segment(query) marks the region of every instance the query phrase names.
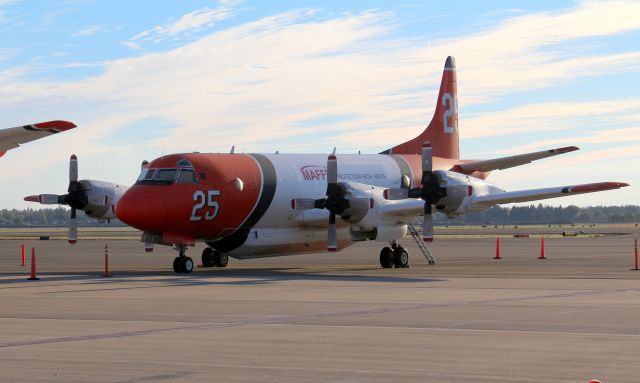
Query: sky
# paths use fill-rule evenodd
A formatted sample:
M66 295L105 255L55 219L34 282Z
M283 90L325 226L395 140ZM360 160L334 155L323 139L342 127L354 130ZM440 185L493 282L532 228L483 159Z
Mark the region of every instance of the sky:
M79 128L24 145L0 158L0 208L38 207L22 200L27 194L65 193L68 182L68 157L77 153L81 179L97 179L128 185L135 181L142 161L177 152L228 152L233 145L237 152L326 153L376 153L419 135L432 117L445 58L454 55L457 65L460 145L462 158L485 159L576 144L582 150L517 168L493 172L489 180L511 190L607 181L628 182L631 188L547 201L553 205L615 205L640 203L640 1L484 1L480 2L406 1L120 1L63 0L45 1L0 0L0 127L10 127L56 119L73 120Z

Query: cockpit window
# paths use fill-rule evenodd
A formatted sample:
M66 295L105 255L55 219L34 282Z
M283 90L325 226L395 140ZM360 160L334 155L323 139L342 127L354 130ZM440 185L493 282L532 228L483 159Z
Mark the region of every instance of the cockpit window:
M177 180L178 183L193 183L191 184L197 183L197 179L194 170L190 169L181 169Z
M138 178L137 177L137 182L143 180L145 176L148 171L148 169L142 169L142 170Z
M143 168L137 180L138 182L144 180L151 171L151 178L153 175L153 171L156 169L153 169Z
M159 169L155 175L153 179L156 181L173 182L175 179L177 171L177 169Z
M144 175L143 179L145 180L149 180L153 179L154 174L157 169L143 169L141 176Z
M136 183L140 185L168 185L172 184L175 180L177 172L177 169L157 169L150 168L146 169L143 169Z

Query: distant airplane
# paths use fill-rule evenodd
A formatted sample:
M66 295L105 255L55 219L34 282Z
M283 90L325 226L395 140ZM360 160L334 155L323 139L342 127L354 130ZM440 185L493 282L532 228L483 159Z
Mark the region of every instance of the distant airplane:
M5 129L0 130L0 157L2 157L8 150L16 148L25 143L29 142L54 134L69 130L76 127L75 123L59 120L51 121Z
M68 236L68 242L74 245L77 241L77 223L76 218L77 210L83 210L87 216L103 221L108 221L116 217L114 210L114 202L118 200L129 187L104 181L90 180L78 180L78 161L77 157L74 153L70 158L69 173L69 185L67 190L67 194L62 195L52 194L31 195L24 198L25 201L34 202L46 205L66 205L71 207Z
M433 208L453 218L461 214L483 210L493 205L537 200L628 187L626 183L608 182L508 192L485 180L491 171L523 165L536 160L577 150L574 146L488 160L461 160L459 154L457 92L455 62L451 56L446 61L434 117L428 126L418 137L378 154L311 155L305 154L211 154L191 153L167 155L144 164L137 182L119 197L114 194L108 202L115 205L115 213L120 220L143 231L142 242L174 246L179 252L172 265L177 273L190 273L193 269L193 260L185 255L187 247L203 240L207 245L202 254L203 266L226 267L229 256L240 259L310 253L322 250L337 251L360 241L373 240L390 243L381 250L379 259L382 267L407 267L409 263L408 251L398 242L406 236L412 220L423 215L423 241L433 241ZM31 200L43 202L42 196L31 196Z

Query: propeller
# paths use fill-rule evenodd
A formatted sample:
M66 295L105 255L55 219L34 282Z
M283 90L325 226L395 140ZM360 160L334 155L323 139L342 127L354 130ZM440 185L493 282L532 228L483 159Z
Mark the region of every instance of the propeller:
M344 198L344 189L339 186L337 182L337 159L334 153L328 157L327 166L327 186L326 197L324 200L324 207L330 212L329 219L327 246L327 250L331 252L337 251L337 233L335 221L335 216L350 207L349 201Z
M433 164L432 147L429 141L424 141L422 148L422 178L420 187L411 189L404 188L398 189L388 189L384 191L383 195L385 199L392 200L411 198L422 198L425 202L424 206L423 225L423 242L433 242L433 224L432 205L447 195L446 188L440 186L438 175L433 172Z
M338 178L337 161L335 154L331 154L328 158L327 163L327 182L326 197L319 199L312 199L300 198L292 199L291 203L294 210L325 209L329 210L329 221L327 237L327 251L332 252L337 251L337 240L336 215L340 215L344 219L348 219L357 210L367 210L371 207L372 203L370 198L347 198L347 190L345 185L337 182Z
M70 196L73 191L76 194L82 194L84 197L84 193L82 193L82 185L78 181L78 165L77 156L74 154L72 154L70 159L69 176L69 185L68 190L69 194L66 196ZM76 207L69 202L65 201L71 206L70 218L69 222L68 241L69 243L74 244L77 242L77 226L76 213L77 215Z
M425 202L423 220L423 242L433 242L433 222L431 198L429 191L430 182L433 178L434 175L432 169L432 145L428 142L424 142L422 148L422 180L421 197Z
M25 201L36 202L46 205L58 204L59 205L66 205L71 207L68 235L68 242L74 245L77 241L77 222L76 217L77 213L77 209L82 209L88 204L88 198L82 183L78 181L78 162L77 157L74 153L70 158L69 171L69 180L68 193L63 195L49 194L44 194L28 196L24 198Z

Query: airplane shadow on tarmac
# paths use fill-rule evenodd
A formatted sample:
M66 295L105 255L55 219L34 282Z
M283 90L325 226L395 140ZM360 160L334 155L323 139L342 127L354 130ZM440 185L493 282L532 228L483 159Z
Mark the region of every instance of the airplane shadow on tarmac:
M113 278L102 278L101 273L91 272L48 272L39 274L40 280L33 283L52 282L77 282L81 285L111 283L142 283L142 286L120 287L124 289L149 288L164 284L174 286L226 285L232 286L273 284L278 282L299 281L334 281L376 283L404 283L408 284L443 281L441 279L427 278L405 277L398 275L390 276L353 274L353 272L369 272L375 269L343 269L316 271L302 271L298 268L282 268L258 269L245 268L241 269L222 269L203 270L186 275L182 274L176 274L172 271L138 271L118 270L113 272ZM26 282L27 274L7 273L0 273L0 289L15 287L5 285ZM349 274L335 273L349 271Z

